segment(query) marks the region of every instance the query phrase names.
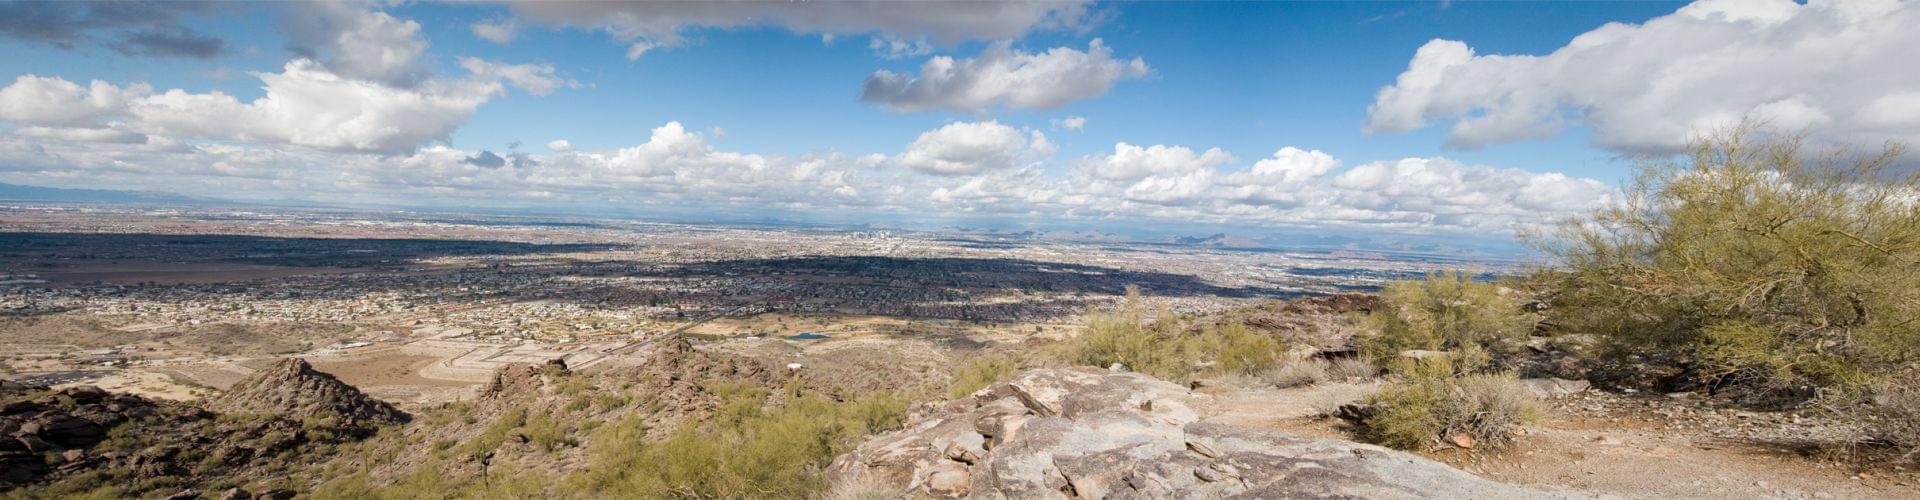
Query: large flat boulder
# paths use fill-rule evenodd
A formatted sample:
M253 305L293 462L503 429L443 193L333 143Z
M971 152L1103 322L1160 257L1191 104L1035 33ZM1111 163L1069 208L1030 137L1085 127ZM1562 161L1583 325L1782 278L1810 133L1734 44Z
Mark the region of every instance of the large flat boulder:
M1569 496L1492 482L1411 454L1353 442L1304 438L1282 433L1200 421L1210 398L1146 375L1085 368L1031 370L953 402L898 431L873 437L854 451L837 458L828 471L838 484L861 484L895 496L1049 498L1217 498L1221 497L1502 498Z

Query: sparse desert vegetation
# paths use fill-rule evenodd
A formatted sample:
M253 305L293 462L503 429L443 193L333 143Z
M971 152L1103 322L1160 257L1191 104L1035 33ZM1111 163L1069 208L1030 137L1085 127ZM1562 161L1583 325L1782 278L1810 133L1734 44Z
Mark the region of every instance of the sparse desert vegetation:
M1071 362L1098 367L1120 366L1125 369L1150 374L1169 381L1186 382L1198 375L1253 374L1275 366L1284 354L1285 345L1274 336L1258 334L1242 325L1223 325L1199 324L1194 332L1188 328L1191 319L1161 311L1148 320L1149 312L1137 289L1130 289L1126 300L1115 308L1091 312L1082 331L1062 346L1063 357Z
M1522 426L1537 423L1542 417L1542 409L1535 397L1510 374L1459 373L1447 358L1407 359L1398 361L1394 371L1399 379L1367 397L1357 416L1363 436L1370 441L1395 448L1418 449L1442 442L1463 447L1498 447L1509 443Z

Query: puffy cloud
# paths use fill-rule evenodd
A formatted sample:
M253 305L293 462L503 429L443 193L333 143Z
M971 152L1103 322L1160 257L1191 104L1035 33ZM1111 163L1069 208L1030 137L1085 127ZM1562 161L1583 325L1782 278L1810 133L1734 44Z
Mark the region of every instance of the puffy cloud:
M288 7L282 21L282 31L289 39L288 49L301 57L318 61L331 73L348 78L369 80L399 87L408 87L426 80L432 74L423 58L429 44L420 33L420 23L396 18L386 13L362 8L362 4L322 0L293 4Z
M225 52L225 40L197 32L180 24L182 16L208 12L212 3L193 1L174 2L0 2L0 35L68 50L89 44L98 44L128 55L166 57L212 58Z
M1920 141L1920 122L1910 110L1920 107L1920 67L1910 63L1920 42L1920 3L1883 1L1795 3L1789 0L1706 0L1638 25L1614 23L1589 31L1548 55L1480 55L1462 41L1434 40L1421 47L1393 85L1381 89L1369 110L1368 132L1402 132L1424 127L1436 120L1453 119L1447 145L1466 148L1554 136L1570 117L1592 128L1595 145L1629 153L1673 153L1698 133L1754 118L1787 130L1805 129L1815 141L1842 144L1877 144L1886 140Z
M476 37L499 44L506 44L511 42L518 36L518 22L513 19L502 19L477 22L469 26L470 30Z
M124 112L130 101L145 97L152 92L151 86L137 84L122 88L96 79L86 87L57 77L41 77L34 75L21 75L12 84L0 89L0 120L27 125L70 127L93 127L102 125L104 121Z
M568 1L511 3L512 10L523 19L540 24L579 27L604 31L629 46L628 56L634 59L655 48L681 46L685 31L697 28L781 27L798 34L842 35L867 34L876 36L875 50L884 54L914 55L930 42L948 46L971 40L994 40L1018 38L1036 29L1085 27L1099 19L1090 10L1091 0L1075 0L1055 2L995 1L940 2L903 2L880 0L860 0L835 2L582 2Z
M1274 153L1273 157L1258 161L1247 173L1249 178L1267 182L1289 183L1305 181L1316 178L1340 166L1341 162L1328 154L1317 150L1307 151L1292 147L1284 147Z
M465 57L460 59L462 67L471 73L475 78L504 80L515 87L536 96L544 96L561 87L578 88L582 85L576 81L563 79L554 76L555 69L552 65L540 64L510 65L494 63L471 57Z
M138 128L154 134L182 137L274 142L327 149L401 154L423 143L446 138L457 127L465 123L480 106L504 92L500 82L484 79L424 82L416 89L404 89L335 75L310 60L297 59L288 63L281 74L257 73L265 85L265 96L247 103L220 92L193 94L177 88L139 101L130 108Z
M1063 119L1055 119L1050 121L1054 128L1074 132L1078 132L1084 129L1087 119L1079 116L1071 116Z
M304 147L354 153L405 154L426 143L443 140L472 116L480 106L504 94L508 85L541 96L563 87L579 87L579 83L557 77L552 65L511 65L464 57L460 62L469 74L461 78L437 77L428 72L422 58L427 45L419 33L419 24L367 9L368 4L317 2L289 6L285 21L292 51L315 56L292 59L279 73L252 73L261 80L264 96L245 102L222 92L195 93L180 88L158 93L142 82L120 86L96 80L85 86L57 77L23 75L0 90L0 120L17 125L16 136L75 142L160 144L178 147L180 141L209 140ZM189 50L201 41L152 39L148 47L175 43L174 49ZM79 12L119 12L90 4ZM44 36L51 40L63 40L57 33Z
M989 171L1013 168L1024 158L1036 153L1044 155L1053 148L1042 133L1032 131L1031 138L1020 130L994 121L981 122L956 122L922 134L907 147L906 151L895 158L897 163L922 172L941 176L971 175Z
M572 150L573 148L570 142L563 139L546 142L545 146L550 150L557 153L564 153Z
M1182 175L1201 170L1210 170L1235 160L1232 155L1216 147L1197 154L1187 147L1158 145L1143 147L1122 142L1116 144L1113 154L1093 159L1080 165L1079 170L1090 176L1098 179L1132 181L1160 175Z
M992 108L1055 108L1074 101L1102 96L1119 80L1144 77L1151 71L1141 58L1117 60L1101 39L1094 39L1085 52L1066 47L1057 47L1041 53L1030 53L1012 49L1009 41L995 42L975 58L957 60L946 56L935 57L923 63L917 76L882 70L869 75L863 86L862 99L880 103L895 111L920 111L947 109L968 112L979 112Z
M403 154L422 144L443 139L472 116L480 106L506 92L503 81L538 95L574 83L553 78L551 66L502 65L471 59L466 62L473 74L461 79L430 79L407 89L340 76L307 59L289 61L281 73L257 73L266 95L247 103L223 92L193 93L179 88L157 93L144 83L122 86L96 81L85 87L57 77L22 76L0 91L0 120L20 125L51 128L34 133L77 139L92 137L111 142L131 141L134 133L181 138L273 143L341 151Z

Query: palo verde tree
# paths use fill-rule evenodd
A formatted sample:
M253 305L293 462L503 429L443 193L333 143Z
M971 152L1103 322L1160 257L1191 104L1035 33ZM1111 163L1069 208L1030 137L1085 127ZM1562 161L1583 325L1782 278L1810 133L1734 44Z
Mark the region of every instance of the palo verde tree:
M1809 154L1799 138L1763 137L1746 127L1696 141L1678 161L1643 164L1623 191L1623 200L1561 224L1555 234L1534 239L1559 268L1541 274L1555 292L1553 322L1566 331L1610 335L1622 346L1682 353L1708 377L1723 382L1757 382L1855 389L1920 358L1920 175L1894 173L1904 145L1890 144L1876 154Z

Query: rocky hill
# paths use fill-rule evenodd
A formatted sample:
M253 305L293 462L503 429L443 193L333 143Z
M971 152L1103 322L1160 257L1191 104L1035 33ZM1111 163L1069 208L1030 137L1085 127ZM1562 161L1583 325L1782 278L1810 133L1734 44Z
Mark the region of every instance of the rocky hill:
M358 427L404 423L410 416L387 403L367 396L357 389L328 374L314 370L306 361L298 358L287 358L270 368L255 373L234 385L221 395L208 402L207 408L222 413L279 415L295 419L333 418L343 425Z
M301 421L284 414L220 415L197 404L157 401L85 387L57 390L9 383L0 388L0 490L25 497L118 496L217 493L250 483L277 480L329 457L337 446L371 434L371 428L347 426L337 421ZM290 497L293 491L270 487L256 489L267 497ZM268 383L269 379L254 382L263 389ZM370 417L356 417L365 422L375 421Z
M106 440L110 429L123 423L153 415L161 410L153 403L140 397L111 394L91 387L48 392L43 388L0 382L0 449L0 488L30 483L57 471L71 471L83 467L87 456L86 450Z

